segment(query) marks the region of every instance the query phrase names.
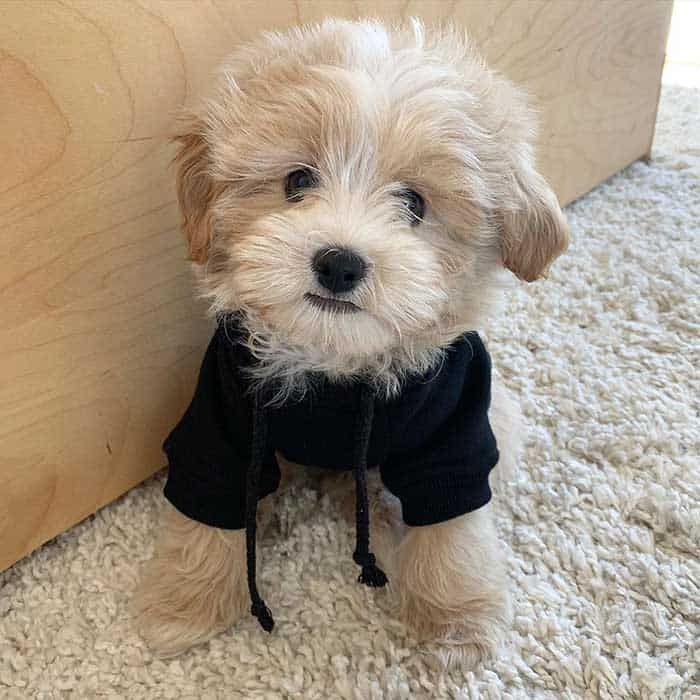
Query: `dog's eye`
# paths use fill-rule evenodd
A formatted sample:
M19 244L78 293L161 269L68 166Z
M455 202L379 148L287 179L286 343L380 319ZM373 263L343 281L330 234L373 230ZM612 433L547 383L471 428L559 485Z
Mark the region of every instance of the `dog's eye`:
M293 171L287 175L285 183L285 193L287 201L301 201L303 198L303 191L316 186L318 181L315 173L307 168Z
M399 191L397 194L402 200L403 204L410 219L410 223L415 226L423 220L425 209L425 203L421 195L413 190L407 188Z

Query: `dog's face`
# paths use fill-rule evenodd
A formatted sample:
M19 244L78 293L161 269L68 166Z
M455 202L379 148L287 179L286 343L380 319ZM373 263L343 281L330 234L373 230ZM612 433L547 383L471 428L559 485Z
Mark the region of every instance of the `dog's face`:
M315 357L368 358L444 342L473 326L503 265L525 280L535 280L567 245L566 226L555 197L533 167L531 119L517 90L485 68L452 33L425 38L419 25L391 31L378 24L329 21L319 27L270 36L237 52L223 69L215 93L180 137L178 191L191 258L203 266L203 283L216 311L244 311L253 327Z

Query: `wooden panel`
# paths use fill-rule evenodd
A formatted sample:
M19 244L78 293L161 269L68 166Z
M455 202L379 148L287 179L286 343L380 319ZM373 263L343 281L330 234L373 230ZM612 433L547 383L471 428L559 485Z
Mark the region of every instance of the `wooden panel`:
M541 165L564 202L578 196L627 163L647 153L652 136L670 3L650 2L467 2L386 0L382 2L322 1L231 2L220 0L5 1L0 4L0 237L0 569L119 495L164 464L159 443L188 400L207 330L201 307L194 300L179 233L169 161L172 154L165 138L177 107L201 93L215 64L235 45L261 29L317 20L325 15L405 17L415 13L429 21L449 19L467 26L489 61L529 88L542 108Z

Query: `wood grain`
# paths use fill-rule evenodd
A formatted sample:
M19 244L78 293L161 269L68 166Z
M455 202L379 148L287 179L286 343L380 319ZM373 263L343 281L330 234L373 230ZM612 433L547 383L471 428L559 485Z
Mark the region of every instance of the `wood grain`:
M318 20L327 15L372 15L395 19L417 14L428 22L449 20L466 26L489 61L529 89L542 111L541 166L564 202L577 197L626 164L648 153L653 131L670 5L666 2L409 1L330 1L119 0L9 1L0 2L0 304L0 570L127 490L164 464L159 444L186 404L208 332L201 307L195 302L179 234L167 139L176 109L205 91L212 69L234 46L262 29Z

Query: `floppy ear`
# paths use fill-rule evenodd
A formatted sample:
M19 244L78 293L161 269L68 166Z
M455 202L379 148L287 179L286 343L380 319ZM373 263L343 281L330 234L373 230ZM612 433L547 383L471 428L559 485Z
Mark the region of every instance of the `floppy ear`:
M177 167L176 180L178 200L182 216L182 228L188 243L189 259L202 265L207 260L212 233L211 208L217 190L209 173L208 146L199 128L199 124L195 120L185 133L176 136L172 139L180 146L174 160Z
M501 236L500 242L503 264L518 277L528 282L534 281L546 273L549 266L568 246L569 236L567 224L556 197L545 181L529 163L520 163L513 179L513 188L515 196L507 207L502 210L500 218Z

